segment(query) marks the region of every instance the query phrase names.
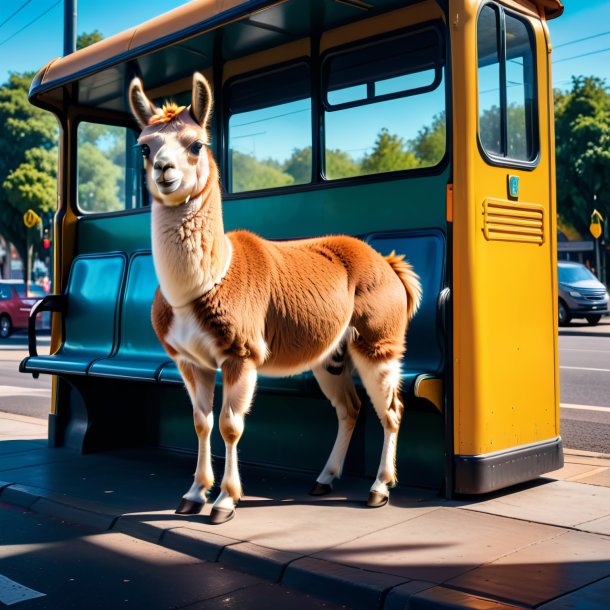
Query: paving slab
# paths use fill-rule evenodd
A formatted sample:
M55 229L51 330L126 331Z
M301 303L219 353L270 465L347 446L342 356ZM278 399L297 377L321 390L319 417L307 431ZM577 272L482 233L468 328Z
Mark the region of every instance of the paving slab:
M539 610L604 610L610 606L610 578L604 578L604 579L582 588L561 598L552 601L539 607Z
M279 582L287 566L303 556L296 553L271 549L247 542L241 542L224 548L219 560L228 566L274 582Z
M603 517L603 518L592 520L592 521L583 523L578 526L578 530L610 536L610 517Z
M368 610L380 607L385 594L395 587L405 583L406 579L384 573L368 571L310 557L297 560L292 563L286 568L281 582L285 586L301 590L316 591L317 595L341 605L345 605L356 610Z
M9 439L0 441L0 463L4 456L8 456L15 453L27 453L36 449L44 449L48 447L48 440L46 439ZM0 419L0 430L4 430L3 426L4 420Z
M512 520L502 517L447 508L438 508L419 517L359 538L315 555L317 558L369 570L378 571L411 579L440 583L531 544L557 536L561 531L554 527Z
M588 533L572 531L564 531L559 536L533 544L490 563L472 570L451 580L447 584L453 587L513 603L536 606L595 582L610 575L610 538Z
M404 609L413 610L437 610L442 607L445 610L463 610L467 609L478 610L515 610L524 606L518 606L479 596L438 586L414 595L410 597L408 604Z
M251 582L216 597L190 598L191 608L240 608L279 591L268 580L281 581L280 601L288 585L305 594L285 594L295 608L339 606L389 610L429 608L470 608L500 610L544 603L553 610L574 606L548 604L580 599L571 591L582 592L584 608L606 608L595 604L606 595L610 570L610 490L606 481L610 460L602 455L566 455L566 467L525 488L513 488L483 499L445 501L432 492L399 487L393 491L390 504L382 509L368 509L365 505L370 480L346 477L329 496L314 498L306 495L314 476L310 473L281 471L241 464L242 477L246 493L233 520L217 527L209 523L210 502L199 515L179 516L173 512L183 492L190 486L196 457L148 449L125 450L85 456L62 449L49 449L42 439L0 441L0 499L99 530L109 528L115 535L135 538L184 558L187 564L200 567L210 560L221 571L237 569L250 573ZM22 434L34 423L12 420L11 426L20 425ZM7 423L0 417L0 430ZM214 464L219 475L221 463Z
M610 468L604 467L590 472L590 473L585 476L579 477L579 482L591 485L610 487Z
M480 512L564 527L576 527L580 524L605 517L610 515L610 489L568 481L554 481L549 483L510 493L502 493L491 499L473 502L462 507L463 510Z
M177 527L165 531L161 540L161 543L169 548L209 561L217 561L225 548L229 546L242 543L241 541L217 534L195 530L188 527Z

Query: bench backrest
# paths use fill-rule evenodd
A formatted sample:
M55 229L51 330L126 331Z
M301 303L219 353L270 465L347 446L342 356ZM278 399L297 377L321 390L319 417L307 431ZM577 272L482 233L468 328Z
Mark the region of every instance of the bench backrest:
M91 358L106 357L113 351L115 344L117 317L120 297L126 264L126 256L121 253L94 255L84 255L77 258L73 262L67 287L68 301L65 319L65 340L61 350L65 353L87 353Z
M423 297L421 305L408 330L407 351L403 365L403 371L428 372L432 373L441 371L443 364L442 338L439 332L438 298L443 286L445 252L445 240L441 231L414 231L403 234L371 234L366 241L384 256L395 250L396 254L404 254L420 278L423 290Z
M138 252L132 256L130 261L126 286L120 314L120 342L119 351L124 356L135 356L157 357L163 360L170 360L152 328L151 317L151 306L158 283L152 259L151 252Z

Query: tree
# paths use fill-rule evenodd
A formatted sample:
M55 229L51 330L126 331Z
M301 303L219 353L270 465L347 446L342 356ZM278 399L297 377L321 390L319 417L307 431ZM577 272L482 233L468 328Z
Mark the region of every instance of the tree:
M595 77L580 77L572 77L572 89L566 93L555 93L556 134L557 200L559 213L582 235L588 235L591 213L595 207L606 219L610 213L610 197L608 193L610 186L610 95L605 80Z
M312 168L312 147L308 146L301 149L294 149L291 156L287 159L281 168L281 170L292 177L294 181L294 184L305 184L311 182Z
M76 49L79 50L87 47L99 41L103 40L103 35L97 29L89 33L82 33L77 37L76 44Z
M330 149L326 150L326 157L325 161L326 165L326 176L330 179L338 179L348 177L357 176L362 174L362 170L359 164L354 161L346 152L337 149L335 150Z
M23 222L23 215L30 207L38 213L55 210L56 204L57 123L53 115L31 105L28 100L29 87L34 73L17 74L13 73L5 84L0 87L0 115L3 119L3 128L0 132L0 195L0 233L14 245L23 261L27 261L27 230Z
M257 160L253 155L245 154L234 150L231 152L232 168L232 192L239 192L284 186L294 183L294 178L271 166L262 161Z
M405 144L403 138L395 134L390 134L387 128L382 128L377 136L373 150L369 155L365 155L361 165L362 169L362 174L371 174L408 169L417 168L419 164L417 159L413 153L405 149Z
M409 148L415 155L421 167L430 167L439 163L445 154L446 146L446 120L445 111L434 116L431 124L420 129L417 135L413 140L409 141Z

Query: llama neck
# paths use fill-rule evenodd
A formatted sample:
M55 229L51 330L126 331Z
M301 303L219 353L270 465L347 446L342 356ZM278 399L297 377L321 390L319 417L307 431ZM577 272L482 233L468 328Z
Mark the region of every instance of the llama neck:
M211 174L205 190L197 197L179 206L169 207L154 200L152 210L152 245L154 263L162 294L172 307L182 307L189 304L210 290L226 270L231 252L224 233L220 192L217 177Z

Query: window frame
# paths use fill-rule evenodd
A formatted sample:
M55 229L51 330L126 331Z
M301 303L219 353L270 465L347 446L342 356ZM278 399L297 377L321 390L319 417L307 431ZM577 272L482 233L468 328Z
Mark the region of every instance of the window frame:
M142 171L141 180L141 188L142 198L140 207L122 209L111 211L89 211L82 208L79 204L78 194L79 180L78 174L79 170L79 153L78 130L81 123L90 123L114 127L120 127L133 132L137 141L141 130L137 126L134 121L122 115L104 112L97 114L93 111L89 113L86 110L71 118L71 139L72 157L70 165L73 169L73 179L70 194L70 206L77 217L82 218L110 217L120 215L141 213L149 209L152 203L149 194L146 182L146 174Z
M315 132L316 128L316 111L315 107L318 93L313 89L315 66L310 56L302 56L290 60L274 64L232 76L223 83L221 95L222 115L220 129L221 137L219 142L221 153L218 160L221 173L221 179L224 190L223 199L246 198L287 191L310 189L319 183L314 150L317 140ZM310 80L309 87L311 106L310 120L311 124L312 167L309 182L282 186L270 187L247 191L232 192L229 188L232 174L230 170L229 123L232 115L230 111L230 89L237 83L255 79L292 69L299 66L306 66L309 71Z
M319 68L318 94L320 101L319 118L321 129L319 156L321 160L320 175L323 184L330 185L385 181L403 177L407 175L414 177L432 175L442 172L448 162L450 149L452 145L452 117L450 59L448 29L440 19L433 19L343 44L326 50L320 57ZM434 165L422 168L402 169L393 171L340 178L326 178L326 141L325 112L329 111L325 105L326 95L324 63L333 55L368 46L389 39L425 31L433 30L438 39L439 47L437 58L441 63L434 80L431 85L410 90L407 94L400 92L380 96L369 102L358 101L335 105L331 111L337 111L349 108L412 96L436 90L444 82L444 104L446 132L444 156Z
M530 170L536 169L541 159L540 134L540 98L538 88L538 67L536 36L531 22L522 14L512 10L492 0L481 4L478 10L476 20L476 35L475 46L477 50L476 60L477 88L476 94L477 122L477 145L481 156L490 166ZM508 156L508 119L506 63L506 18L507 14L525 25L532 51L533 91L532 103L534 108L531 117L531 132L532 138L531 145L533 153L531 160L523 160ZM497 14L498 19L500 90L500 111L501 141L502 149L506 154L501 156L487 150L481 140L480 125L480 96L478 58L479 19L481 11L489 5Z
M445 65L443 38L437 20L402 28L344 44L325 51L320 60L320 94L323 112L332 112L422 94L436 90L439 86L443 79L443 69ZM328 84L330 73L330 66L327 66L334 56L338 56L376 45L376 44L407 37L424 32L431 29L437 37L438 51L435 58L436 62L430 66L435 72L434 81L430 84L410 89L376 96L369 100L368 96L363 100L356 100L332 105L328 100Z

